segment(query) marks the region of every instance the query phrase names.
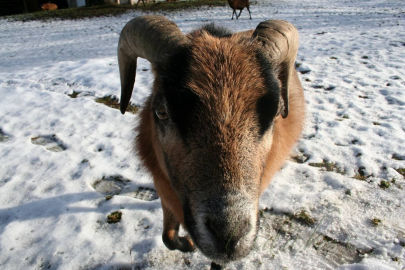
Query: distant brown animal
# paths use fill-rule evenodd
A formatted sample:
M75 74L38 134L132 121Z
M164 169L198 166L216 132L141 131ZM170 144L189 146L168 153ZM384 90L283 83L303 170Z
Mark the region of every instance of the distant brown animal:
M41 5L41 9L44 10L57 10L58 8L58 6L56 4L52 3L45 3Z
M249 253L256 237L259 220L258 213L259 197L289 155L303 128L305 105L302 87L294 65L298 47L298 33L295 27L286 21L272 20L261 22L256 29L233 34L224 29L209 25L185 35L180 30L176 24L161 16L140 16L128 22L121 32L118 47L118 59L121 83L121 112L124 113L129 103L134 86L138 56L151 62L155 78L152 92L141 112L136 147L145 165L152 174L155 186L161 200L164 218L162 239L167 247L185 252L193 250L197 247L208 257L220 264L244 257ZM190 236L179 237L178 233L180 224L186 229Z
M145 5L145 0L139 0L138 0L136 6L137 7L140 2L141 1L142 1L144 7ZM155 0L150 1L154 3L155 3ZM151 2L148 0L146 0L146 2Z
M144 0L139 0L138 0L136 6L137 7L140 1L142 1L144 7L145 5L145 4Z
M252 19L251 17L251 13L249 7L249 0L228 0L228 2L230 6L233 10L232 17L232 21L233 19L234 14L236 15L236 19L238 19L240 17L242 10L246 7L249 13L250 19ZM237 9L241 11L239 13L237 16L236 11Z

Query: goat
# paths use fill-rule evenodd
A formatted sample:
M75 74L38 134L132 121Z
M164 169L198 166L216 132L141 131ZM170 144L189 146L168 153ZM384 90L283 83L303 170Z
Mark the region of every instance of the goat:
M145 5L145 4L144 0L139 0L138 0L136 4L136 8L137 7L140 1L142 1L144 7Z
M41 5L41 9L44 10L57 10L58 8L58 6L56 4L52 3L45 3Z
M138 7L139 2L142 1L144 8L146 5L145 4L145 0L138 0L135 7ZM146 2L151 2L155 3L155 0L149 1L150 0L146 0ZM132 2L131 3L132 5Z
M240 17L242 10L246 7L249 13L250 19L252 19L251 14L249 7L249 0L228 0L228 2L230 6L233 10L232 17L232 21L233 19L234 14L236 15L236 19L238 19ZM239 15L236 14L236 9L240 10Z
M261 22L256 29L232 34L227 30L209 25L186 35L182 33L176 24L161 16L139 16L128 22L121 32L118 45L118 60L121 84L121 94L120 111L124 114L130 100L134 86L138 56L151 62L155 78L152 92L141 111L135 144L143 163L152 175L163 208L163 242L171 250L175 249L185 252L193 251L197 247L205 255L221 265L248 255L257 234L259 197L289 154L303 127L305 104L302 87L294 65L298 47L298 33L295 27L286 21L272 20ZM178 234L180 224L189 234L181 238Z

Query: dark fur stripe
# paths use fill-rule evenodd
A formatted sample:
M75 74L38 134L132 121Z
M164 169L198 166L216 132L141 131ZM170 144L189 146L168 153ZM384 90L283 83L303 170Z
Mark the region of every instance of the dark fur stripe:
M274 76L275 72L269 61L261 51L256 52L256 57L261 67L261 72L264 79L267 91L265 95L258 100L257 105L257 109L260 131L260 135L263 135L266 131L271 125L274 118L277 114L279 105L280 93L280 88L276 78Z

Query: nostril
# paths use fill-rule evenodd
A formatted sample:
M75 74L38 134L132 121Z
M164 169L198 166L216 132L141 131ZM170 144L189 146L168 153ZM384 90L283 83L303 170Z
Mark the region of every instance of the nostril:
M221 240L221 236L223 234L219 232L221 227L223 227L224 226L220 226L219 222L216 221L210 218L209 217L206 221L206 227L210 233L214 236L216 240Z
M237 220L237 222L229 223L214 218L208 217L206 220L205 225L207 230L212 236L216 246L220 250L224 251L227 253L233 253L240 239L246 235L247 235L251 228L251 225L248 219Z

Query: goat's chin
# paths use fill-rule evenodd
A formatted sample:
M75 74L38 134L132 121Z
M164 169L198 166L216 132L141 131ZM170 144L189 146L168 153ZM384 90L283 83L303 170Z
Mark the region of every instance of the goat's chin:
M235 247L233 247L231 251L225 249L220 245L226 245L226 243L222 243L218 245L218 243L208 235L202 234L195 234L193 239L199 249L205 256L219 264L225 264L237 260L241 259L249 254L251 250L255 240L256 236L256 231L253 231L251 234L244 237L239 240Z
M238 243L236 247L232 253L224 252L224 250L217 248L215 243L205 241L205 239L194 240L201 252L207 257L217 263L222 265L237 260L241 259L247 256L250 252L254 243L254 240L243 239ZM254 239L256 235L255 233Z
M235 223L235 226L229 226L229 230L221 230L220 227L218 232L215 232L207 226L207 215L189 215L185 214L185 223L187 230L198 248L204 255L219 264L225 264L242 258L248 255L250 252L256 239L258 227L258 220L257 215L252 214L247 218L245 220L248 225L244 225L242 229L236 229L241 228L240 224ZM220 237L223 235L232 235L229 237Z

